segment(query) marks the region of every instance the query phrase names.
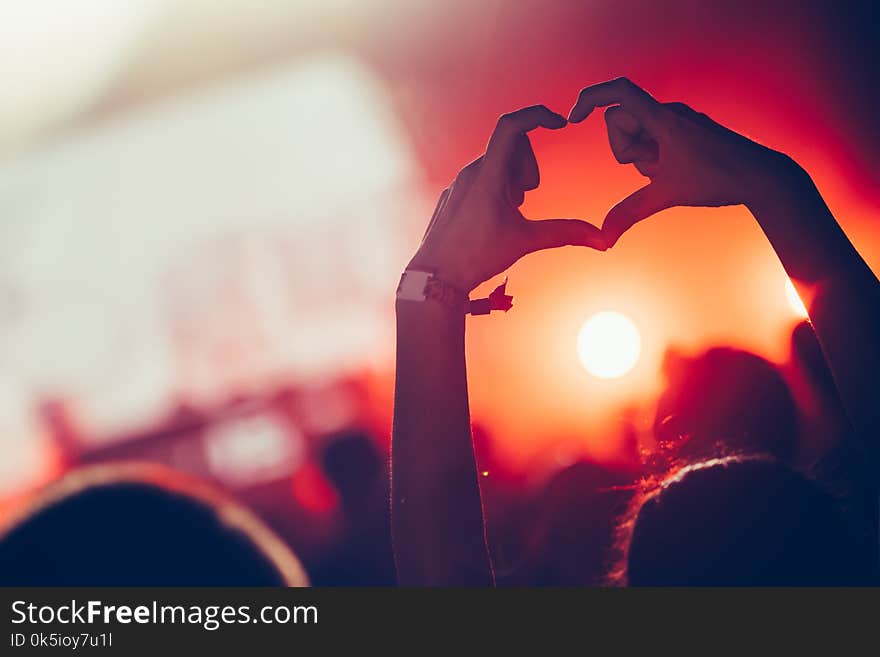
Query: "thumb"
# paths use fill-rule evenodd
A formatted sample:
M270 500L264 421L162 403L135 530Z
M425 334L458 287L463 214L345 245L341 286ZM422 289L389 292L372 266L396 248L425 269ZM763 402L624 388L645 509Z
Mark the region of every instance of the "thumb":
M603 223L602 230L609 248L614 245L623 233L640 221L662 210L673 206L674 204L656 183L650 183L625 198L615 205L608 213Z
M595 226L585 221L574 219L550 219L537 221L527 221L528 235L526 247L526 253L569 245L586 246L602 251L607 249L606 240L601 230Z

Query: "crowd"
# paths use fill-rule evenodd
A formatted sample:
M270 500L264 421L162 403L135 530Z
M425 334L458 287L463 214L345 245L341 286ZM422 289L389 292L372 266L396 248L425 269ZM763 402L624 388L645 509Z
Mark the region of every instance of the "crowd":
M304 565L265 522L226 494L160 467L107 465L77 471L48 488L6 525L0 538L0 584L113 584L438 585L860 585L876 583L878 572L878 446L880 415L873 378L880 367L880 284L839 227L806 172L790 159L727 129L680 103L661 103L626 79L620 79L584 88L567 119L539 105L502 116L484 154L465 168L442 194L418 250L404 273L397 291L397 376L390 462L368 435L353 431L326 442L318 460L338 496L345 529L331 550ZM712 206L746 204L805 300L811 318L793 331L789 359L781 366L742 350L720 345L693 356L669 353L664 364L665 387L657 402L651 447L627 441L628 453L614 464L581 459L536 482L511 481L491 461L491 439L470 420L464 345L466 316L506 309L497 296L474 301L467 294L533 250L573 245L606 252L636 223L675 205ZM601 229L576 219L527 220L519 211L525 192L539 185L538 165L526 134L539 126L556 130L578 121L604 105L610 145L619 163L632 164L651 181L610 210Z

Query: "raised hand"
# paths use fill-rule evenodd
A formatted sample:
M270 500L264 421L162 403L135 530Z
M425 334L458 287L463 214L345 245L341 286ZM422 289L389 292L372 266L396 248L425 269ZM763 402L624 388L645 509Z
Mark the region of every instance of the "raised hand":
M568 119L575 124L585 119L596 106L611 106L605 113L611 147L619 163L631 163L652 181L617 204L607 215L602 228L609 246L635 223L663 209L677 205L719 206L742 203L748 206L805 302L847 412L862 441L873 473L880 481L880 409L876 402L876 378L880 365L880 283L842 231L807 172L788 156L759 145L679 103L662 104L628 80L621 78L584 88Z
M525 192L538 186L540 177L537 163L526 133L538 127L558 129L566 125L566 119L539 104L501 116L489 141L485 154L461 170L452 184L442 193L421 244L409 267L433 270L438 277L466 292L493 276L502 272L523 256L534 251L568 245L588 246L600 250L607 248L602 234L598 228L584 221L572 219L527 220L519 211Z
M634 224L664 209L676 206L719 206L747 203L767 185L766 172L783 164L787 158L724 127L681 103L660 103L625 77L586 87L581 91L577 102L570 112L569 119L573 124L583 121L595 107L611 105L605 113L610 145L617 162L632 164L652 182L624 199L611 209L602 226L609 248Z

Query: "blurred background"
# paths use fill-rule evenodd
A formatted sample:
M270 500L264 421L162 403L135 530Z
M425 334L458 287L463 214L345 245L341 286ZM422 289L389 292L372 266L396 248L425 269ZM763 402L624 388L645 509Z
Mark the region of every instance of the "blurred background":
M875 271L880 267L880 151L877 22L870 3L649 1L277 0L2 0L0 9L0 512L14 508L35 489L77 465L120 459L150 459L211 479L249 503L297 550L317 583L387 583L392 581L384 499L393 378L393 294L400 272L417 245L439 191L482 149L499 113L537 102L566 114L582 86L624 74L664 101L679 100L799 161L811 174L846 232ZM744 208L670 210L636 228L606 255L569 249L533 255L511 269L509 287L517 306L506 316L469 320L469 371L478 455L489 489L489 521L522 508L562 469L584 462L627 467L651 438L654 407L671 353L688 355L720 343L750 351L781 365L791 361L792 331L805 315L771 249ZM533 135L543 186L529 194L523 211L529 218L582 217L599 224L610 206L643 183L637 172L613 162L599 113L577 127ZM624 369L611 378L598 377L578 339L589 319L601 311L625 316L638 333ZM526 548L502 537L494 548L518 563Z

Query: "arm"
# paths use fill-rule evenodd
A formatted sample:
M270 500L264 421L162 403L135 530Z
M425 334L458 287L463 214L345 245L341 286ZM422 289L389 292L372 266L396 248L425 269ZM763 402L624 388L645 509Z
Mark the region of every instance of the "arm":
M422 301L397 301L397 353L392 451L392 535L400 585L492 585L492 568L486 544L481 500L471 438L464 348L465 312L429 299ZM537 127L562 128L566 119L538 105L501 117L484 155L463 170L441 197L421 245L407 269L434 272L436 277L466 293L531 251L570 244L605 248L600 230L582 221L561 219L529 222L518 211L526 191L539 185L537 164L525 133Z
M610 247L632 225L663 209L678 205L709 206L744 204L751 210L804 300L845 407L866 451L875 479L880 469L880 406L877 402L875 380L880 367L880 284L844 234L805 171L786 156L758 144L718 124L681 103L662 104L624 78L584 88L569 117L572 122L582 121L595 107L612 105L605 113L611 147L619 163L633 163L651 182L616 205L608 214L602 227Z
M809 176L791 160L782 157L771 171L770 179L775 181L775 189L760 190L747 204L795 285L806 306L850 420L861 441L876 481L880 466L880 404L877 397L876 377L880 367L880 283L840 228Z
M464 347L465 317L435 302L418 303L399 301L397 305L397 355L392 456L392 512L395 553L399 579L401 585L489 585L494 581L485 540L481 501L471 440Z

